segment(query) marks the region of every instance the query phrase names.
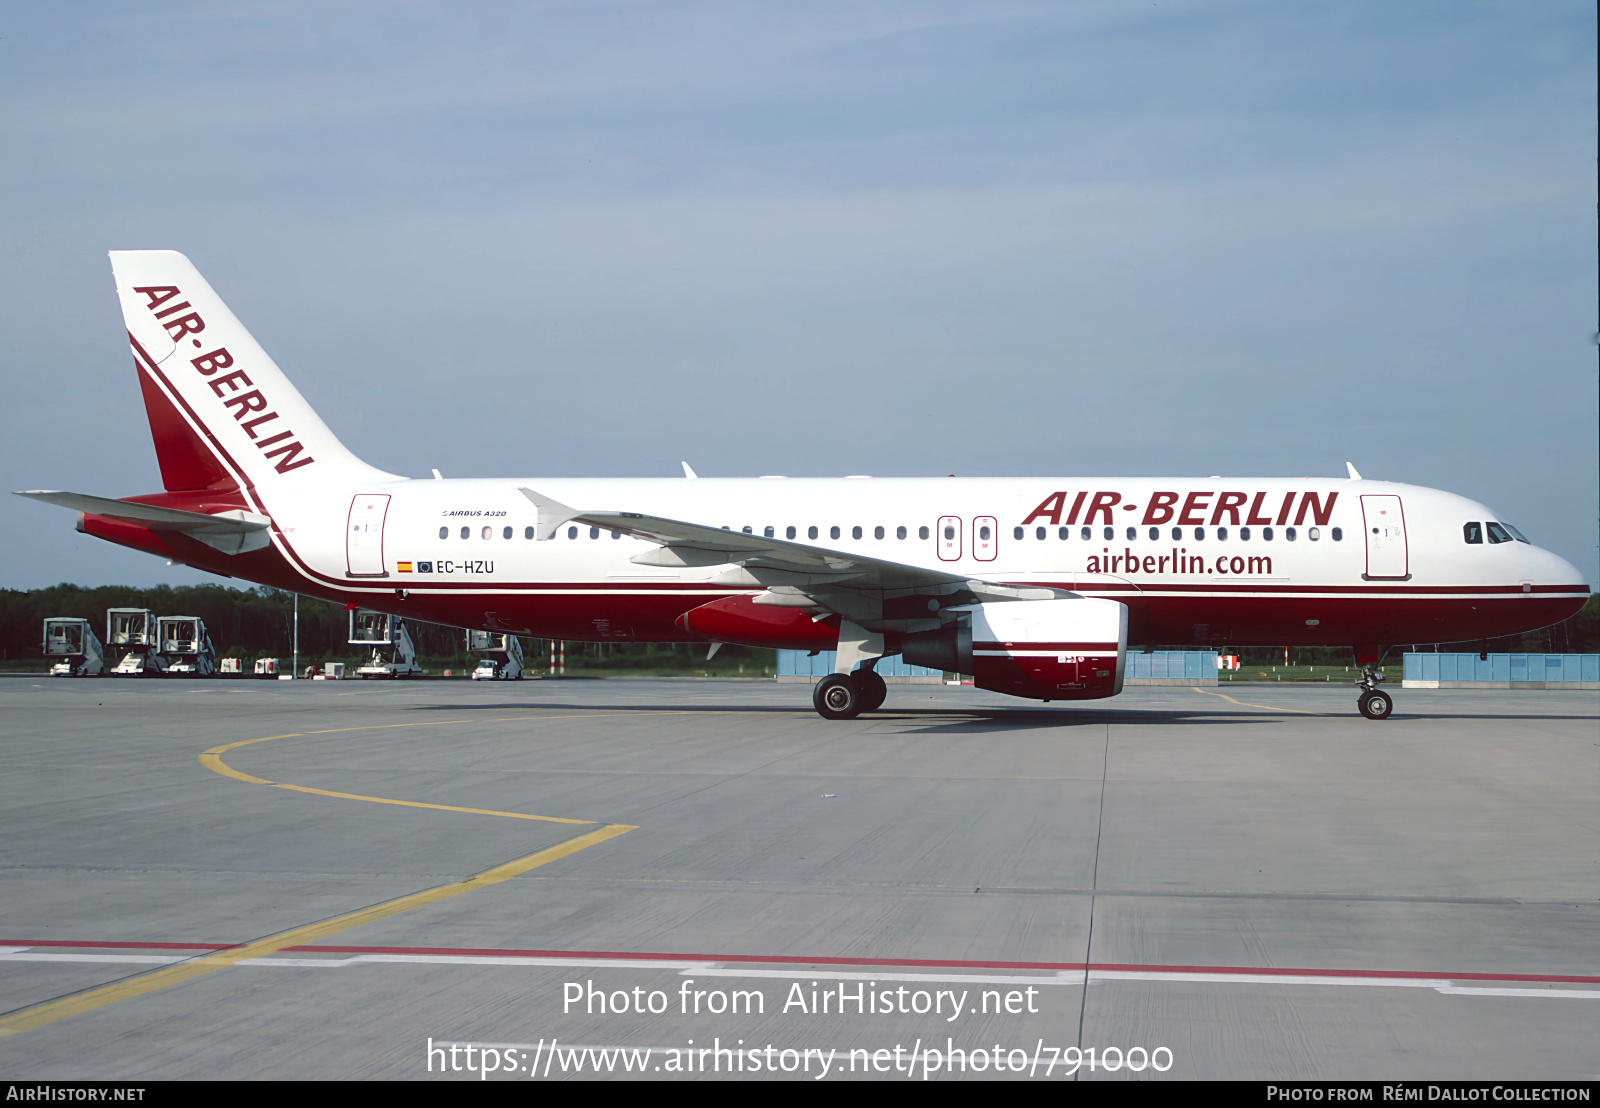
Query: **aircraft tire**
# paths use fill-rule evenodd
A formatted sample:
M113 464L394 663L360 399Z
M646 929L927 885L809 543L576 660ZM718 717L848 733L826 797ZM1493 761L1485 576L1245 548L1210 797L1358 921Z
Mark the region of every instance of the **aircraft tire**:
M1364 717L1371 720L1383 720L1389 718L1392 712L1393 704L1392 699L1387 693L1380 691L1370 691L1362 694L1358 702L1359 710Z
M863 704L862 711L874 711L881 707L887 697L887 687L884 678L872 671L861 671L853 675L861 683L863 690Z
M814 690L813 701L815 709L824 719L841 720L853 719L863 711L865 706L865 696L862 684L854 675L833 674L818 682Z

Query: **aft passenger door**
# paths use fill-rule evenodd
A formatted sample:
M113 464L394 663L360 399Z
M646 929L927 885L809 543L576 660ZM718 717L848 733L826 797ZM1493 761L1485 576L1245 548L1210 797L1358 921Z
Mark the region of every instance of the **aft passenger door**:
M1370 579L1404 579L1409 577L1408 548L1401 497L1392 495L1362 495L1361 499L1366 543L1367 563L1366 577Z
M387 577L383 546L384 523L390 499L388 494L359 494L353 498L347 522L346 538L348 577Z

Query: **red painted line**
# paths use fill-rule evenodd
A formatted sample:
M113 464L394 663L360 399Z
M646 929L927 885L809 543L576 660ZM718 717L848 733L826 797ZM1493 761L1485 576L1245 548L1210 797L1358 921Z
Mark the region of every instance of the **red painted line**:
M1085 963L1055 962L826 957L800 956L482 948L304 945L281 948L283 953L375 954L526 958L601 959L623 961L689 961L724 964L823 965L882 967L918 967L968 969L1018 969L1052 971L1084 971ZM1383 970L1092 963L1087 968L1100 971L1360 978L1507 981L1600 984L1600 975L1529 974ZM238 948L241 944L217 944L0 939L0 946L45 946L99 949L163 949L212 951Z
M22 940L0 939L0 946L57 947L100 949L160 949L214 951L236 948L244 944L221 944L97 941L61 940Z
M746 955L728 955L630 952L451 948L403 947L301 946L282 948L287 952L306 952L362 954L458 955L488 957L523 957L658 961L689 961L713 963L824 965L892 967L985 968L1067 970L1084 970L1083 963L987 962L952 960Z

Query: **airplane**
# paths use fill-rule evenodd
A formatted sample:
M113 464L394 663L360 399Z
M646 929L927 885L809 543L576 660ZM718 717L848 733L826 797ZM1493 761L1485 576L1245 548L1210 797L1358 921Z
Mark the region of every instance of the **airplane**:
M374 469L344 447L183 254L163 250L109 254L165 491L119 499L43 489L18 494L79 511L78 531L198 569L381 612L477 630L586 641L722 643L836 653L835 671L814 686L813 706L825 719L849 719L882 706L887 689L874 667L885 657L970 676L977 688L1045 702L1102 699L1122 692L1128 643L1207 647L1247 645L1352 647L1359 672L1358 710L1366 719L1388 719L1394 702L1379 686L1383 654L1395 644L1482 640L1551 625L1580 610L1591 591L1574 565L1533 544L1489 507L1446 491L1362 478L1351 464L1346 478L698 478L686 462L678 479L412 479Z

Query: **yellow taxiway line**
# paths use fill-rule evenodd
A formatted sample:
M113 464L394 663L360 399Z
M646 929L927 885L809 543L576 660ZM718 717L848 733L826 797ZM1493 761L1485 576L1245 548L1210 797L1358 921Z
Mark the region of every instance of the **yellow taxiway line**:
M375 803L537 821L584 825L593 825L595 821L444 805L333 791L263 779L234 769L222 761L222 755L234 749L280 739L406 727L428 727L472 723L497 723L592 717L618 713L582 713L578 715L517 717L502 717L472 720L434 720L420 723L369 725L272 736L236 742L212 748L198 755L201 765L214 772L246 783L266 785L316 795ZM633 714L682 714L676 710Z
M637 828L629 825L608 825L544 850L496 866L456 882L407 895L250 942L235 948L210 953L182 963L154 970L59 999L33 1005L0 1017L0 1039L169 987L232 966L241 961L265 957L288 947L310 944L328 935L374 922L439 901L499 883Z
M1268 710L1300 714L1321 715L1322 713L1242 702L1224 694L1196 687L1191 687L1192 691L1220 697L1237 705L1260 708Z
M284 948L310 944L324 937L506 881L637 828L632 825L610 824L534 853L484 870L464 879L400 897L249 942L238 947L210 953L50 1001L37 1003L0 1016L0 1039L176 985L248 960L265 957ZM508 818L593 826L594 821L442 805L352 794L271 781L240 772L223 763L221 755L241 747L279 739L412 726L433 726L490 721L476 720L449 720L343 728L266 737L217 746L198 756L204 768L236 780L336 798ZM498 718L491 722L509 722L569 717L537 716Z

